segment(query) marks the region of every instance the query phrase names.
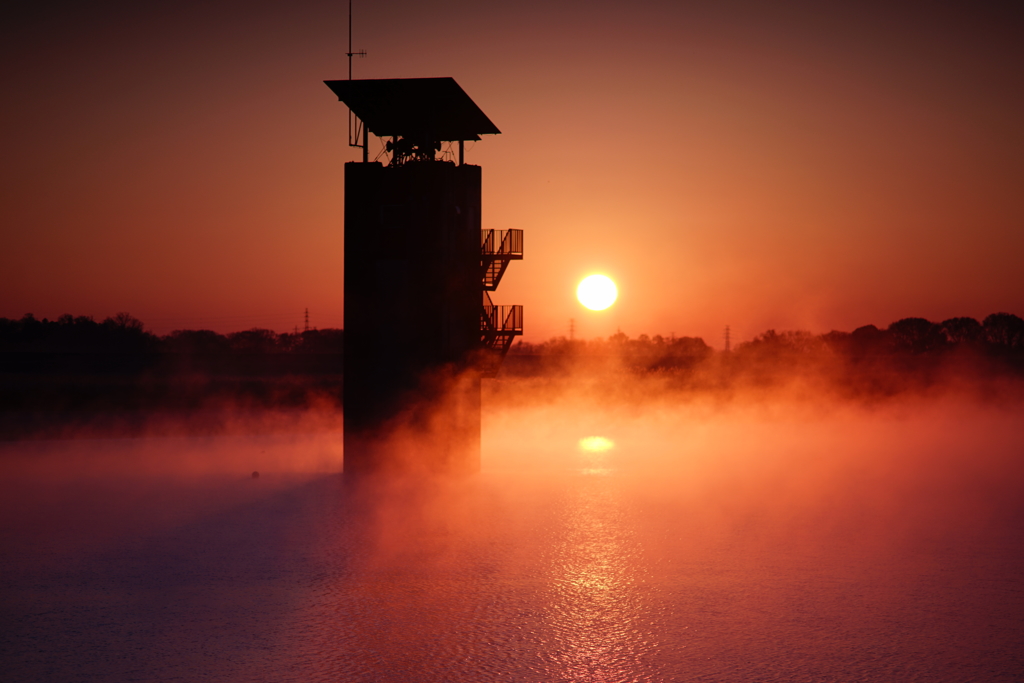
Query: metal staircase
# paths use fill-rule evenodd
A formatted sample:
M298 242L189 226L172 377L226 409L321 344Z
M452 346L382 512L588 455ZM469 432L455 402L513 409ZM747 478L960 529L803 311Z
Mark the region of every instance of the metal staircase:
M483 376L494 378L515 337L523 334L523 307L519 305L494 305L488 293L496 289L511 260L523 260L523 230L481 230L481 273L483 298L480 319L481 345L484 351Z
M484 291L494 291L498 285L511 260L523 260L523 230L481 230L481 264L483 287Z

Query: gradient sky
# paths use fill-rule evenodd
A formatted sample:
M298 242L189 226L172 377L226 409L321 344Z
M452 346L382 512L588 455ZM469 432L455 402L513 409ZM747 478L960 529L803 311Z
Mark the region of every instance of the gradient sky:
M467 147L467 161L484 166L484 227L525 229L526 260L511 266L494 300L526 305L526 340L538 341L567 332L572 317L579 336L667 334L700 336L720 348L725 324L739 341L771 328L821 332L917 316L933 319L1024 311L1024 27L1020 10L850 3L492 2L355 1L355 47L370 54L354 63L356 78L453 76L504 133ZM346 110L321 81L346 77L346 2L101 2L21 6L0 28L2 94L0 158L0 316L108 315L128 310L157 332L203 327L225 332L257 326L285 331L301 325L305 307L317 327L342 326L343 164L359 154L346 146ZM589 312L575 301L575 284L593 271L606 273L619 284L620 300L606 312Z

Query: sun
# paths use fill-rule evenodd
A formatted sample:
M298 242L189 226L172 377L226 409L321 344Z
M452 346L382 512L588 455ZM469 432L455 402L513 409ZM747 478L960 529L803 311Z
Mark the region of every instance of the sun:
M592 436L588 437L582 438L578 441L578 446L581 451L600 453L613 449L616 445L612 440L601 436Z
M611 279L603 275L596 274L587 277L580 282L577 289L577 297L582 305L592 310L604 310L614 303L618 294L616 286Z

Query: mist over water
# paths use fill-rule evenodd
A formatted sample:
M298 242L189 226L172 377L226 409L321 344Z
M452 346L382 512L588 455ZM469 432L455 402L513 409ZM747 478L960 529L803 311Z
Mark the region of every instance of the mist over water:
M1013 681L1024 671L1024 442L1020 401L961 398L955 392L868 403L810 398L792 392L717 400L662 393L657 384L620 378L588 382L510 379L488 383L484 399L483 472L466 478L340 476L340 436L330 432L250 436L96 439L2 444L0 652L8 680L675 681Z

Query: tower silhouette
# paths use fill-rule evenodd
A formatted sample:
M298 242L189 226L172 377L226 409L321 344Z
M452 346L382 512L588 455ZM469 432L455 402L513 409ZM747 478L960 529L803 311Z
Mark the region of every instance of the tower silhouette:
M370 133L383 139L387 164L370 160L365 146L362 161L345 164L344 385L344 470L367 471L409 466L445 471L476 471L480 460L480 379L496 373L515 336L522 334L522 306L496 306L490 299L510 262L523 258L523 230L483 230L481 224L481 167L464 163L464 142L500 132L452 78L347 80L325 82L361 121L365 145ZM458 143L458 160L438 156L444 143ZM400 448L390 436L400 432L414 437Z

